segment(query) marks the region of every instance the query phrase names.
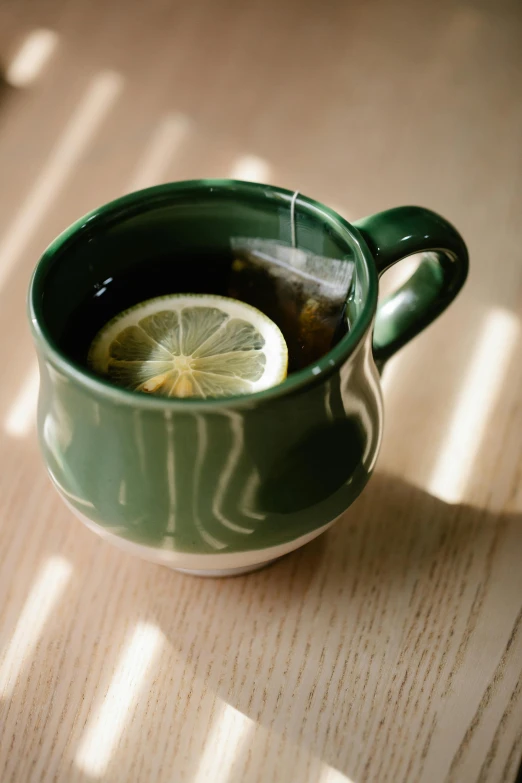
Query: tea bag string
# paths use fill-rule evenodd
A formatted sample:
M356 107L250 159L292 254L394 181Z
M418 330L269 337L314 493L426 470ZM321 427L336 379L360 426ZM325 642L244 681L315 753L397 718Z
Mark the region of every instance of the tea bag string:
M291 235L292 247L296 249L296 231L295 208L296 202L299 192L297 189L292 195L290 211L291 229Z

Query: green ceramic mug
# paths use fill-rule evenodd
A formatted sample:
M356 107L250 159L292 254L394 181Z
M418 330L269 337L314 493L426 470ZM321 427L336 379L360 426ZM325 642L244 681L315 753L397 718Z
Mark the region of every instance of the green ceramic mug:
M441 313L463 286L469 264L463 239L449 223L435 213L418 207L399 207L350 224L329 208L300 195L294 208L298 247L321 255L354 261L355 275L346 306L351 329L321 360L295 373L278 386L247 396L210 400L172 400L127 391L107 383L73 361L60 347L70 316L99 283L123 271L128 264L160 252L172 252L173 263L183 264L183 250L227 248L231 236L251 236L291 242L290 191L264 185L225 180L204 180L163 185L129 195L100 208L75 223L51 244L36 267L29 294L30 319L39 359L41 377L38 416L39 439L52 482L72 511L94 531L127 551L180 570L211 575L250 571L303 545L324 531L359 495L374 468L381 439L383 414L378 370L391 355ZM377 309L378 276L403 257L423 251L427 254L409 281Z

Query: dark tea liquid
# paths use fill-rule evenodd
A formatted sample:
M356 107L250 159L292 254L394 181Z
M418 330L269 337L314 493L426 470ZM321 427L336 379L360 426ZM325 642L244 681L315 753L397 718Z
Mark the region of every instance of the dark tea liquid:
M183 253L150 258L128 267L120 275L101 280L94 285L92 292L73 314L60 340L62 349L77 363L85 365L90 344L100 329L110 320L125 310L148 299L176 293L215 294L242 300L262 311L279 326L287 343L289 356L289 373L301 369L324 355L349 329L344 311L337 304L334 308L327 302L305 296L306 292L283 284L262 270L241 259L231 249L200 253Z

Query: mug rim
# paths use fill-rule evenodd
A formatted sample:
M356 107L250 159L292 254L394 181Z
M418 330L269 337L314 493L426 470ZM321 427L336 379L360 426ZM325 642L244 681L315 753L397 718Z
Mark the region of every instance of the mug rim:
M220 191L224 189L248 196L264 191L266 196L290 201L296 192L276 186L230 179L200 179L166 183L130 193L101 205L74 222L52 241L38 261L32 275L28 295L28 308L32 331L38 347L43 347L47 359L67 377L97 395L116 403L147 409L175 410L180 412L192 408L217 410L232 407L241 407L291 394L322 381L342 366L361 342L371 324L377 305L378 288L377 271L370 251L356 227L328 206L299 193L297 210L305 210L325 218L338 237L350 241L350 247L358 252L366 273L367 292L362 309L349 332L331 349L314 363L289 375L283 382L267 389L248 394L208 399L175 399L143 394L119 387L75 365L55 343L46 326L43 316L40 293L44 290L45 277L56 256L63 251L65 245L84 231L94 229L112 219L124 219L141 211L136 207L166 202L172 194L178 195L183 191Z

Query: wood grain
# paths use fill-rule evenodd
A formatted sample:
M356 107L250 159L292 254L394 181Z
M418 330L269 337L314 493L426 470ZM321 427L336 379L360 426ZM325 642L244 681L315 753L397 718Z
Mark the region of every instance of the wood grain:
M8 232L92 79L105 70L122 75L122 91L30 235L0 291L0 349L4 371L0 392L0 588L0 780L4 783L119 781L250 783L514 782L522 752L522 378L519 331L504 364L498 393L489 400L484 434L468 459L470 468L459 502L451 505L427 492L485 318L495 310L518 322L522 313L519 206L522 200L521 8L516 1L422 4L407 0L318 6L310 0L256 3L162 0L108 4L97 0L5 0L0 6L0 54L6 63L27 31L45 25L59 32L59 48L39 82L23 92L0 87L0 244ZM275 182L317 197L354 218L400 203L419 203L440 211L459 227L471 248L472 273L464 295L442 319L392 361L385 377L386 432L378 470L366 492L326 536L261 572L227 581L188 578L119 554L77 524L55 496L44 474L30 420L24 437L4 430L34 356L25 322L24 297L30 271L45 244L78 215L129 188L154 132L167 114L187 117L190 133L165 164L163 179L226 175L242 155L264 158ZM479 394L495 374L502 344L482 371Z

